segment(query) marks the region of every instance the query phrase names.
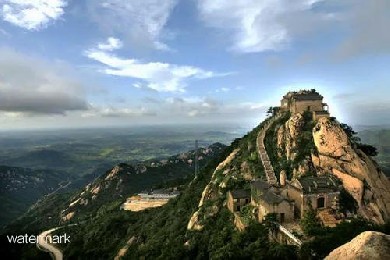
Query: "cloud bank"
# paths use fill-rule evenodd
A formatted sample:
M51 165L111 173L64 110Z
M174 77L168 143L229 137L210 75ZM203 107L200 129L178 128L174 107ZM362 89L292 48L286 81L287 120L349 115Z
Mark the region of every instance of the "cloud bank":
M0 49L0 111L16 113L25 115L48 114L64 114L69 111L88 109L88 105L84 97L82 84L70 77L65 76L66 66L49 64L35 57L31 57L21 53L16 52L10 49Z

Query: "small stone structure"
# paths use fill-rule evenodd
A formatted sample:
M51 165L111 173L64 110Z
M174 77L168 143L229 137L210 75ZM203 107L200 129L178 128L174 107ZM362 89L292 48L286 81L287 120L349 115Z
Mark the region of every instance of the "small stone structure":
M319 209L334 208L334 204L338 201L340 193L339 182L333 175L323 175L321 176L306 176L299 179L292 180L287 186L287 196L295 201L296 210L297 214L301 217L303 216L305 211L311 207L314 209Z
M251 200L253 205L257 207L257 217L259 222L262 222L267 214L274 213L279 223L290 222L294 220L294 201L286 197L281 194L279 189L265 182L261 181L256 181L251 184L252 195Z
M303 90L296 92L289 92L282 98L281 102L280 111L289 111L293 114L299 113L303 114L306 110L312 112L313 116L313 120L317 120L323 117L329 117L330 115L328 111L328 105L325 103L323 103L323 96L318 93L315 89L310 90Z
M227 194L227 206L229 210L233 213L239 211L241 211L242 207L249 204L251 200L250 192L246 190L240 189L238 190L229 191Z

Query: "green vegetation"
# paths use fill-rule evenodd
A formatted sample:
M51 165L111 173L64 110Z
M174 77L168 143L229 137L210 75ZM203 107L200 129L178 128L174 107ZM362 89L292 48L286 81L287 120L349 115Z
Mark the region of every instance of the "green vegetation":
M292 169L289 168L286 160L285 157L281 158L278 156L277 137L277 130L278 128L286 123L290 117L290 113L288 112L284 112L278 119L273 122L266 134L265 137L264 141L267 152L273 167L274 167L275 173L279 173L282 169L287 170L287 172L288 178L292 173ZM279 178L278 174L276 174L277 178Z
M214 158L202 169L197 179L190 177L184 180L185 185L181 195L160 208L151 209L141 212L118 211L119 201L105 202L96 213L92 213L76 226L66 228L57 232L70 234L72 242L64 247L64 254L70 258L113 258L119 250L130 238L134 237L134 243L129 247L126 257L133 259L141 258L152 259L202 259L206 258L219 259L225 258L232 259L296 259L296 248L291 246L282 246L268 241L268 229L264 226L251 220L250 215L251 207L244 207L242 214L249 226L244 232L238 232L233 225L233 216L223 204L223 197L214 201L210 200L205 202L206 206L218 206L217 213L203 221L204 227L203 231L187 231L186 227L191 216L195 211L203 190L210 180L212 173L219 162L226 158L236 147L247 150L239 154L237 160L232 162L238 168L244 158L250 159L253 148L248 147L249 135L254 141L256 134L250 133L244 138L235 140L232 145L224 151L222 155ZM241 180L235 180L232 184L237 185Z
M353 130L352 127L346 124L341 123L340 126L344 131L347 135L353 146L359 149L364 153L369 156L377 156L378 154L377 150L374 146L366 144L361 143L361 138L357 136L359 134Z
M293 168L294 168L301 162L306 158L311 156L312 153L316 151L316 149L313 138L312 131L315 125L315 123L312 119L312 113L308 111L305 111L303 115L304 119L304 124L302 128L302 133L299 135L295 152L297 153L297 155L294 160L293 164Z
M44 195L54 192L61 187L62 187L74 180L62 172L47 170L34 170L26 168L2 166L0 166L0 203L1 207L0 214L0 228L21 215L35 202Z
M314 210L311 206L304 214L303 218L301 220L301 224L300 222L303 231L305 235L310 236L317 235L321 233L322 229L320 221L316 216L316 210Z
M244 225L249 225L253 219L254 221L252 212L255 208L255 207L249 204L244 206L243 206L240 212L239 211L240 217Z
M348 211L353 213L357 212L358 206L357 202L356 201L349 192L347 192L343 187L340 191L340 197L339 201L340 207L340 211L344 213L345 215L347 212Z
M96 180L95 184L104 186L109 188L101 190L95 202L82 207L72 222L79 225L64 228L55 232L59 234L67 233L71 238L71 243L62 245L66 258L99 259L112 259L129 240L133 241L127 251L126 258L131 259L295 259L322 258L335 248L348 241L364 230L378 230L386 233L390 232L389 224L384 226L377 226L361 220L354 220L342 223L333 229L322 227L313 210L306 212L301 224L306 236L312 237L302 247L299 253L295 246L283 245L269 241L269 232L275 230L275 215L269 214L263 224L258 223L253 219L252 206L244 206L239 214L244 224L249 226L241 233L234 228L234 216L224 205L224 196L206 200L199 215L203 227L203 231L187 231L187 225L192 215L196 210L204 187L208 184L217 165L229 155L236 147L240 150L229 166L230 173L225 175L223 170L216 172L216 183L226 182L226 188L217 190L223 194L228 190L239 188L248 188L248 182L243 179L241 174L244 168L256 177L264 178L264 170L258 158L256 144L257 134L266 122L264 122L243 137L235 139L231 146L224 149L222 153L213 155L201 165L200 175L194 179L192 175L192 168L180 162L151 167L151 163L157 163L161 160L152 160L148 162L148 173L136 174L136 166L126 163L121 163L122 170L118 175L118 183L114 181L112 186L106 184L104 175ZM11 253L10 258L37 258L48 257L48 253L43 255L34 246L11 244L4 240L4 234L15 233L39 234L41 231L58 225L58 216L60 211L68 206L71 198L80 192L72 194L56 194L45 198L21 218L16 221L3 232L0 253L4 257ZM305 122L302 136L297 145L298 160L290 161L278 157L276 145L276 129L287 121L290 115L285 113L275 121L267 133L265 141L268 153L276 171L285 170L290 174L299 161L305 159L311 152L315 152L311 132L313 124L308 114L304 114ZM141 212L134 212L118 210L125 197L131 194L141 187L179 187L181 194L162 207L149 209ZM353 211L356 207L348 192L342 191L340 198L341 211ZM108 156L116 152L109 148L105 148L98 151ZM167 160L176 161L177 157L171 157Z
M13 222L4 229L1 230L0 241L0 255L5 259L51 259L49 254L42 252L37 249L35 244L25 244L9 243L7 239L6 235L13 235L18 234L22 235L26 234L33 235L37 235L49 227L54 227L58 225L57 215L53 212L59 212L61 208L65 206L70 194L55 194L44 198L36 206L22 217Z
M254 177L259 178L264 178L265 176L264 169L259 157L257 149L257 138L259 131L266 125L267 120L262 123L250 131L241 138L234 139L232 146L240 149L235 158L231 161L232 168L236 169L237 172L241 172L236 176L238 179L242 178L242 173L244 173L241 168L243 161L247 164L248 170ZM236 179L233 181L236 183L241 182ZM236 187L240 187L235 184L232 184ZM246 182L242 180L242 182Z
M376 225L364 220L360 219L354 219L350 222L343 222L333 228L328 228L324 227L318 228L315 224L316 228L311 230L315 232L315 237L311 240L303 244L300 251L300 257L303 259L322 259L328 255L332 250L348 242L362 232L367 231L377 231L382 232L386 234L390 234L390 223L383 225Z
M285 157L286 152L284 148L278 151L277 142L277 130L288 121L290 117L290 113L286 112L276 120L267 132L265 138L265 143L267 151L278 179L280 171L285 170L287 175L288 180L292 178L293 169L297 168L306 158L310 157L313 152L315 153L316 149L313 138L312 134L312 130L315 124L312 120L312 115L310 111L305 111L303 115L304 120L304 124L301 129L302 131L298 137L297 141L297 145L292 152L296 153L296 156L293 161L289 160ZM284 156L279 157L278 152ZM313 174L312 172L308 172L307 174Z
M63 172L73 176L81 176L93 173L99 166L103 165L108 168L122 162L133 163L154 159L164 158L193 149L195 140L201 137L200 146L207 146L216 142L227 144L237 135L221 131L208 131L209 127L194 128L193 126L176 126L162 127L143 127L100 129L80 129L56 131L50 131L4 132L0 133L0 164L37 169L50 169ZM226 126L227 131L232 127Z

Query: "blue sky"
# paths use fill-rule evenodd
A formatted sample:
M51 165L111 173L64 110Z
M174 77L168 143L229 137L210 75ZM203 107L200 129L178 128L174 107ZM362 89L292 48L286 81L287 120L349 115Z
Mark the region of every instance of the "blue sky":
M220 0L88 0L84 1L68 0L0 0L0 123L3 129L10 128L81 127L177 123L235 123L255 127L264 117L264 113L269 106L278 105L280 97L287 91L316 88L323 94L332 114L345 123L365 125L386 124L390 121L390 72L390 35L388 31L390 24L390 1L337 0L238 0L234 1Z

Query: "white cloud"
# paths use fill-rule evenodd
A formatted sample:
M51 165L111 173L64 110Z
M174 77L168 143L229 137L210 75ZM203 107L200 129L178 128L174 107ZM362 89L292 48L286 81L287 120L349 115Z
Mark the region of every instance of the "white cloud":
M122 48L123 44L119 39L111 37L109 37L106 42L107 43L99 43L98 45L98 49L102 50L111 51Z
M89 110L81 114L81 116L85 118L92 117L135 117L150 116L154 116L157 114L154 112L149 110L144 107L137 108L119 107L105 106L107 107L97 106L90 106Z
M50 21L54 21L60 18L64 13L64 9L68 3L64 0L1 0L0 3L2 4L1 13L3 20L13 24L20 27L30 30L38 30L46 27Z
M169 114L179 116L193 117L214 115L218 113L220 108L222 104L216 100L206 97L202 98L198 97L172 97L165 100L165 104L162 105L163 111L169 112Z
M237 0L233 1L217 0L198 0L198 7L201 19L207 26L217 29L218 33L222 32L224 39L228 39L229 50L242 53L251 53L267 51L279 51L289 47L295 40L302 40L306 42L312 41L316 35L331 33L332 40L340 40L334 52L337 58L348 58L367 53L373 54L388 53L390 49L390 35L388 31L390 24L390 1L386 0L369 1L365 0L345 0L341 1L329 0Z
M18 114L23 115L52 114L59 114L64 115L67 111L85 110L89 107L84 96L84 85L70 75L73 71L63 64L49 63L36 57L32 57L28 55L16 52L10 49L0 49L0 111L4 112L8 115Z
M191 97L171 97L164 99L153 99L153 102L144 101L149 105L155 108L155 110L159 112L158 116L162 118L166 117L169 119L182 120L199 118L206 119L213 122L228 120L239 120L244 118L263 115L269 106L261 103L249 102L227 102L208 97L202 97L195 96Z
M113 33L122 37L141 47L149 46L156 49L163 50L169 50L169 48L163 41L166 32L164 28L174 7L176 6L178 0L133 0L129 1L117 0L110 0L100 1L90 0L88 3L89 12L93 20L98 23L101 28L109 33Z
M123 77L128 77L143 80L143 82L137 82L133 84L134 87L139 88L147 88L161 92L184 92L184 90L187 85L188 80L193 79L202 79L219 76L212 72L191 66L185 66L173 64L157 62L144 62L134 59L127 59L118 57L110 53L95 49L86 50L86 56L89 58L99 62L104 65L103 73Z
M296 33L295 30L299 30L301 26L306 27L308 22L311 26L313 21L320 20L330 19L329 14L322 14L320 13L312 14L312 7L317 3L324 0L299 0L295 1L287 0L267 0L263 1L247 0L237 0L233 1L217 0L198 0L198 6L202 20L209 26L225 31L233 36L231 50L246 53L260 52L268 50L280 50L285 48L292 39L292 33ZM296 28L292 28L289 22L295 17L300 24L294 24Z

